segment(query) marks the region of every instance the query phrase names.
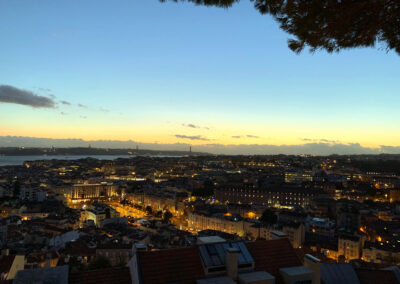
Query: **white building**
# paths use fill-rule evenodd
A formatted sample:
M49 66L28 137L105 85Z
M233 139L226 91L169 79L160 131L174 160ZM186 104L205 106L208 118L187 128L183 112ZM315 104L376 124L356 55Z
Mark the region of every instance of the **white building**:
M46 198L46 193L43 189L39 188L23 187L20 190L20 194L19 198L22 200L34 201L39 202L43 202Z

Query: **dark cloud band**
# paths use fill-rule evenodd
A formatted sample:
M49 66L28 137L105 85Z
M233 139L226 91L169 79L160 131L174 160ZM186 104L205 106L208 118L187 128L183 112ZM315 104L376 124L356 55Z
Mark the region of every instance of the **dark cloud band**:
M53 99L46 97L37 95L32 92L7 85L0 85L0 102L4 103L8 103L24 105L30 106L34 108L55 108L55 103Z

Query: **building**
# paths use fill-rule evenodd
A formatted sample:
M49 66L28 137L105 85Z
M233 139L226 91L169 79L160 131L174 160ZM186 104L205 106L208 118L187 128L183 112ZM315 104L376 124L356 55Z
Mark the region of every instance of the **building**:
M313 181L313 178L312 171L288 171L290 172L285 172L285 183L300 183Z
M44 268L30 269L22 270L18 272L12 284L29 284L44 283L48 283L69 284L69 268L67 264L63 266L49 267Z
M46 191L41 188L23 187L20 189L20 193L19 198L22 200L26 200L34 202L43 202L46 198Z
M103 198L107 198L116 196L117 192L118 186L111 183L102 182L97 184L75 184L66 192L70 191L67 194L72 202L83 202Z
M174 214L183 214L183 208L179 210L177 205L180 203L174 194L169 194L162 192L158 193L148 194L142 193L135 193L126 195L126 199L132 203L141 205L145 207L150 206L154 212L167 210Z
M400 246L389 243L383 242L366 242L362 251L362 260L369 262L373 262L378 263L382 262L393 263L400 263Z
M285 284L302 283L320 284L319 259L312 265L309 260L305 260L304 266L287 239L279 239L270 241L258 241L247 243L241 241L201 243L195 247L152 251L133 251L133 256L129 263L132 284L185 283L189 284L224 283L262 283L271 284L275 283L277 278Z
M125 265L129 262L131 254L132 249L132 245L128 244L124 244L112 243L110 244L103 244L99 245L96 249L96 257L99 256L105 257L109 259L112 266L117 266L117 265L121 266Z
M301 223L290 223L282 225L282 232L286 234L293 247L296 248L303 246L305 239L305 226Z
M338 252L339 256L344 256L345 260L348 261L354 259L361 259L362 247L362 239L360 236L356 235L346 235L344 234L339 236L338 243Z
M6 255L0 255L0 281L3 280L13 280L18 271L22 270L24 269L24 265L25 259L24 255L8 255L8 253L4 254Z
M279 186L268 188L258 188L251 186L241 186L237 187L231 186L233 187L220 187L215 190L215 196L218 201L224 203L232 203L255 204L280 207L278 206L287 205L305 207L310 204L313 199L322 192L321 190L304 188L300 187Z
M102 204L101 204L96 203L92 204L91 208L86 210L81 211L81 215L80 220L81 225L86 224L90 224L92 221L95 226L100 227L102 226L102 221L107 219L118 218L120 217L120 214L114 209L106 205Z
M196 231L211 230L215 230L220 231L231 234L236 234L240 236L244 236L245 232L244 224L243 220L239 217L223 215L216 215L210 216L201 214L193 213L188 213L188 225L190 229Z
M335 232L336 226L334 222L320 218L313 218L306 221L306 229L307 235L309 239L317 240L322 239L329 240L333 240L335 236Z
M338 208L337 213L337 227L348 232L357 232L360 227L361 222L361 218L358 207L358 203L344 201L342 202L338 202L337 207Z

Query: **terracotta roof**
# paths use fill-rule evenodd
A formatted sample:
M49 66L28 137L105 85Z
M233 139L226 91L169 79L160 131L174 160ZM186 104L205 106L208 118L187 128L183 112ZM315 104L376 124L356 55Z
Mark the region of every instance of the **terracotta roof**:
M179 249L173 249L154 251L139 252L139 259L140 273L143 284L155 284L173 282L180 284L189 284L196 283L196 280L206 277L205 276L199 252L196 248L183 248Z
M96 254L96 248L80 247L74 247L76 248L71 248L65 249L64 253L65 255L80 256L95 256Z
M247 248L253 257L255 261L255 270L265 270L270 273L274 275L279 274L279 269L285 267L299 266L303 264L294 250L288 239L284 238L285 239L271 240L258 240L254 242L246 243Z
M87 271L76 273L70 273L69 278L69 284L107 284L111 283L126 284L131 284L130 272L128 266L123 268L116 268L95 270Z
M311 248L307 247L301 247L303 248L298 248L294 249L296 253L300 260L303 260L305 255L305 254L309 254L319 259L320 259L321 263L337 263L335 260L327 257L322 253L320 252L314 252Z
M97 247L97 249L128 249L130 250L132 248L132 244L127 244L113 243L110 243L106 244L99 244Z
M356 273L360 281L360 283L365 284L392 284L399 283L394 272L393 271L383 270L376 270L360 269L356 269Z

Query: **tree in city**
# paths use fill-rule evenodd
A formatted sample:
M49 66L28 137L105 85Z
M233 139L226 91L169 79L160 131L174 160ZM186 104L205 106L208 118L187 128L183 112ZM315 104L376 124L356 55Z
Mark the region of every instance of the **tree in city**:
M90 270L101 269L108 268L112 266L109 259L105 257L101 256L99 256L97 257L89 263L88 268Z
M19 181L17 180L16 180L13 185L13 196L14 198L18 198L20 194L20 190L21 186Z
M151 206L149 205L147 206L146 206L145 210L148 215L152 215L153 211Z
M162 210L157 211L154 215L154 217L158 218L162 218L163 214Z
M107 207L105 210L105 214L107 219L111 218L111 213L110 208Z
M172 213L168 210L166 210L163 214L163 222L168 223L169 223L170 219L173 217Z
M373 47L379 44L388 51L393 50L400 54L400 1L396 0L313 0L309 1L299 0L248 0L254 3L254 7L262 14L270 14L279 24L281 29L293 36L288 42L289 48L299 54L304 48L309 47L312 52L321 49L330 52L337 52L343 49L362 47ZM228 8L241 0L159 0L163 2L169 1L180 2L192 2L198 5L214 6Z
M192 193L193 196L200 197L209 197L214 195L214 185L212 181L210 180L205 180L202 187L197 189L194 189Z
M259 220L264 223L267 224L272 225L276 223L277 221L277 217L273 210L266 208L268 209L265 209L262 215Z

